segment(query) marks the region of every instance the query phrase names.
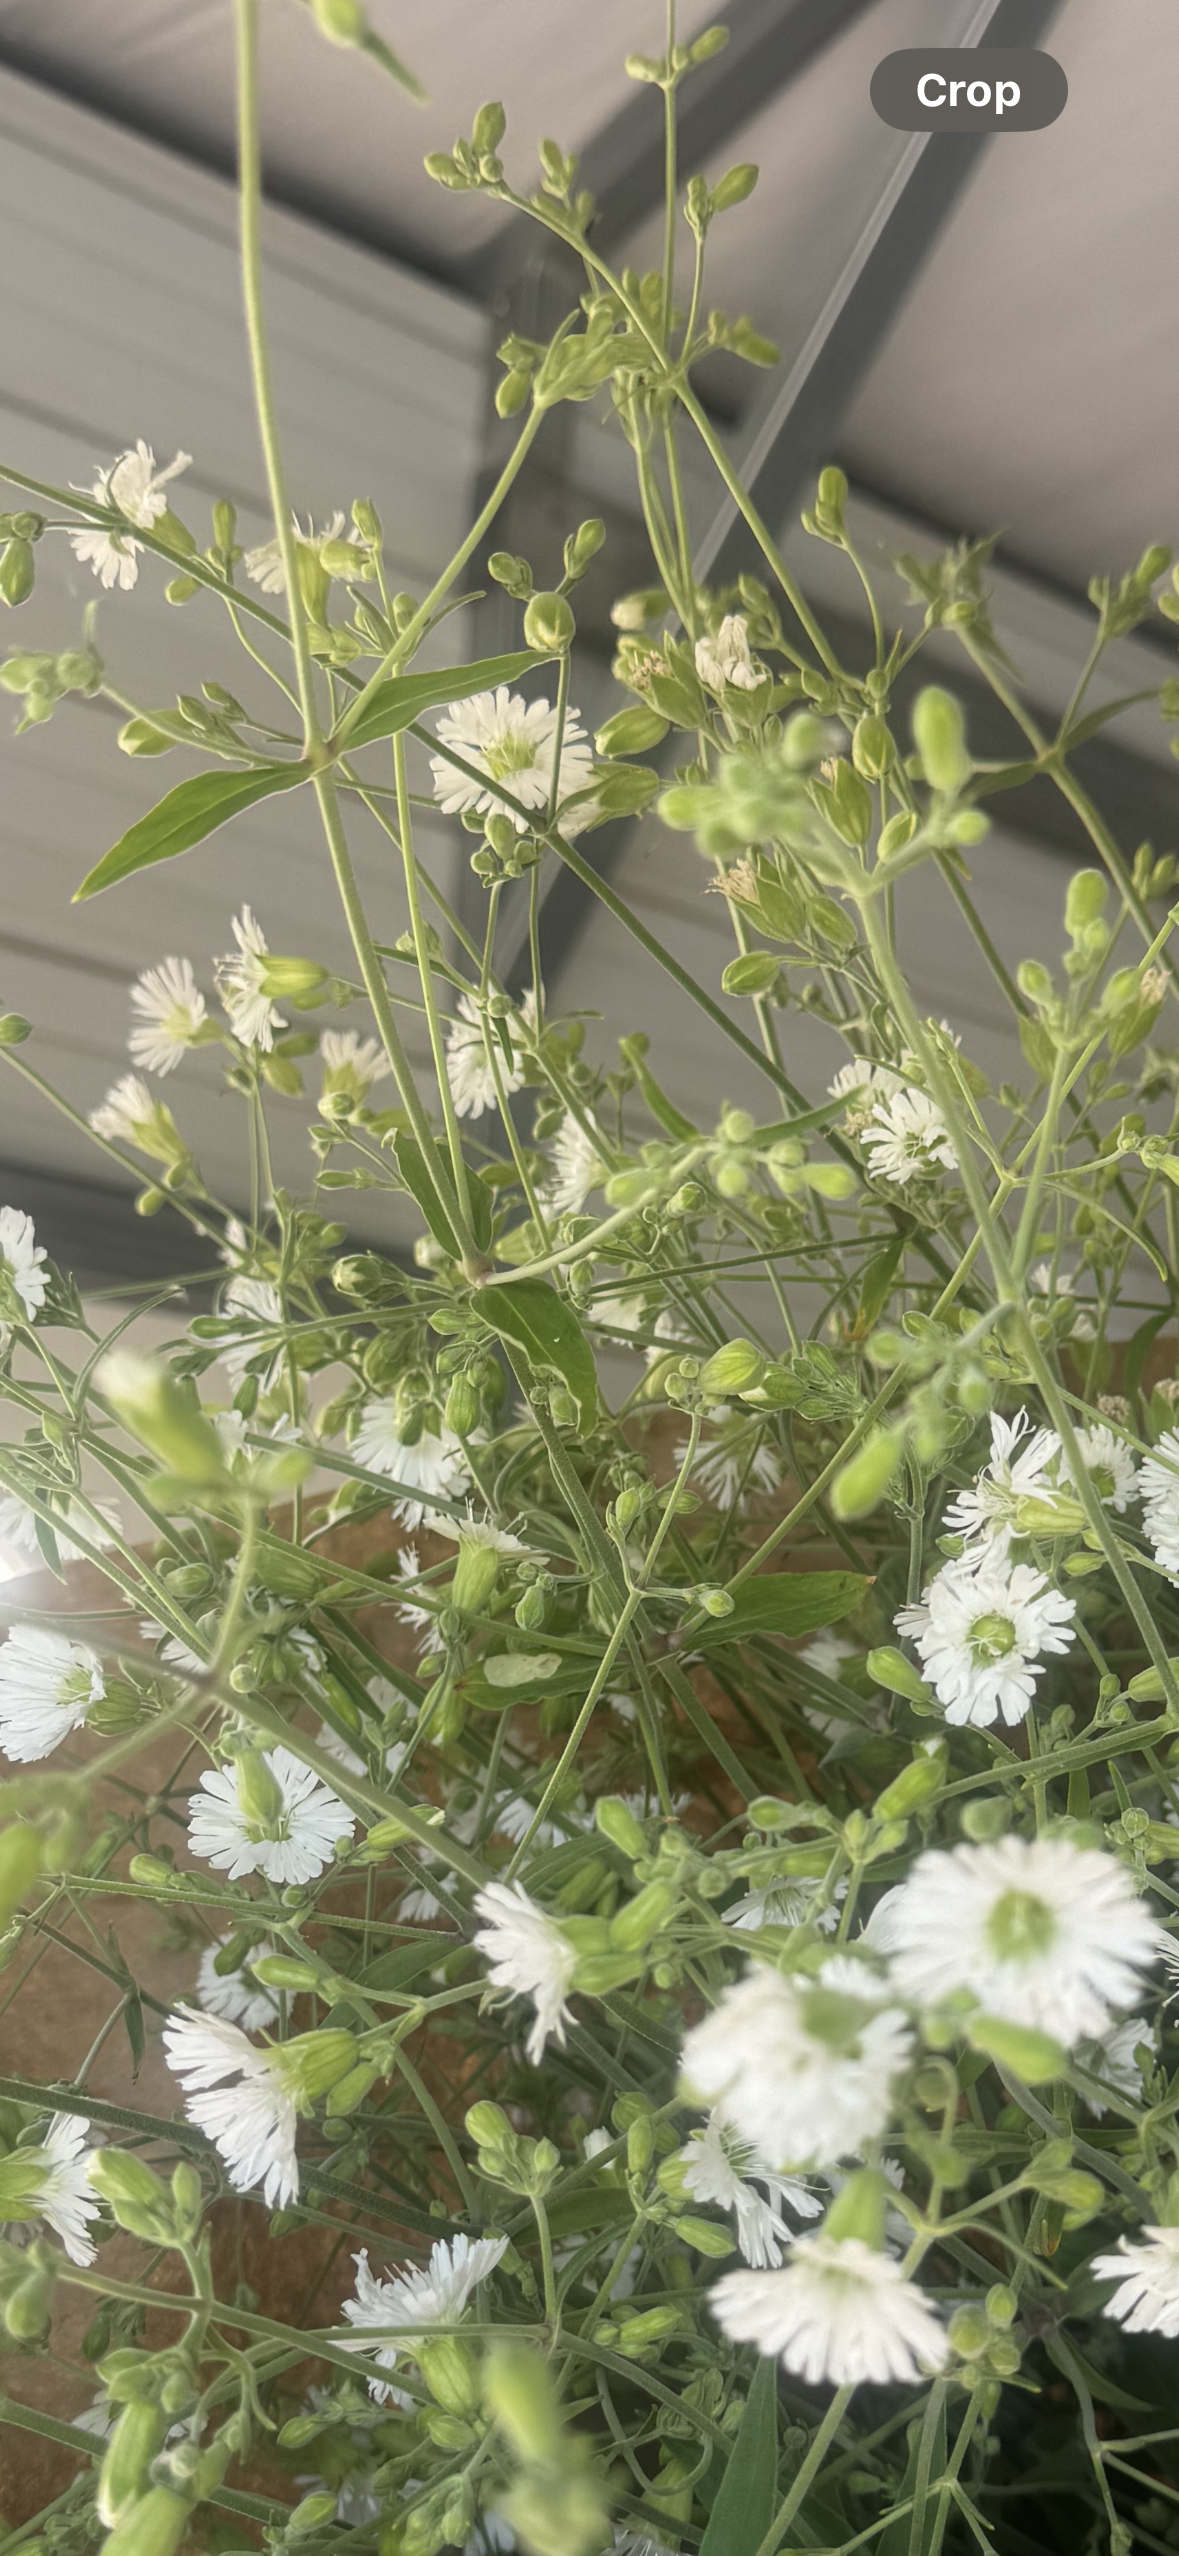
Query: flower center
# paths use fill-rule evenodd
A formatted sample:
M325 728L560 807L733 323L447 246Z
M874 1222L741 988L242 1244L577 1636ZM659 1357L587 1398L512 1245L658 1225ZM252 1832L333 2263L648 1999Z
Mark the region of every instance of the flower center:
M534 768L537 760L535 747L527 736L517 731L507 731L483 748L484 765L490 777L499 780L507 779L513 774Z
M978 1665L993 1664L1011 1653L1016 1647L1015 1627L1009 1618L999 1613L987 1613L974 1620L969 1629L967 1640Z
M987 1933L991 1949L998 1959L1005 1961L1026 1962L1042 1956L1051 1949L1057 1933L1056 1917L1051 1907L1034 1893L1012 1889L999 1896L987 1921Z

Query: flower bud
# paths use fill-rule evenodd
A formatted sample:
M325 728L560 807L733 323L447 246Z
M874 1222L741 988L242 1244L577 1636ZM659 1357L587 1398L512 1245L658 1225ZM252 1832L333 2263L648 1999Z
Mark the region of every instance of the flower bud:
M298 2036L277 2049L274 2055L284 2074L293 2080L298 2095L309 2101L326 2094L338 2085L355 2066L358 2054L354 2036L343 2029L324 2029Z
M959 702L939 686L924 687L913 705L912 730L930 788L952 796L961 791L970 778L974 767L966 745L964 716Z
M193 1394L175 1380L161 1364L126 1349L118 1349L103 1359L98 1371L98 1383L125 1427L175 1474L195 1486L211 1486L225 1479L223 1450L216 1430L201 1410Z
M163 2445L167 2421L158 2405L146 2397L127 2402L119 2416L100 2469L96 2500L99 2517L109 2529L148 2491L150 2465Z
M109 2147L94 2151L88 2164L88 2178L94 2189L107 2204L119 2226L149 2243L167 2243L174 2233L173 2215L167 2190L148 2164L132 2152ZM108 2521L116 2515L106 2514Z
M566 598L554 592L542 592L532 596L525 611L523 636L527 647L536 652L548 655L564 653L570 646L576 631L575 616Z
M890 768L896 757L896 746L886 723L878 715L866 714L857 721L852 740L852 759L856 772L865 780L874 781L880 779Z
M312 1964L280 1953L258 1956L251 1964L253 1975L261 1983L293 1994L312 1993L324 1986L323 1976ZM242 1795L239 1774L239 1801Z
M11 1047L25 1042L32 1035L30 1022L15 1011L0 1015L0 1047Z
M1003 1835L1009 1825L1011 1813L1010 1804L1001 1796L984 1797L967 1800L960 1813L960 1826L964 1835L973 1843L990 1843Z
M512 2136L511 2125L506 2114L500 2106L489 2100L483 2100L470 2107L465 2116L465 2128L468 2136L481 2148L491 2151L499 2150Z
M831 1486L830 1503L834 1515L843 1523L869 1515L884 1497L900 1465L904 1444L903 1430L895 1428L877 1428L863 1446L841 1469Z
M564 544L563 558L566 574L570 579L578 579L584 575L594 557L602 547L606 538L605 525L600 518L591 518L582 522Z
M27 539L15 538L7 543L0 558L0 596L6 605L14 607L24 603L32 593L35 581L35 559L32 544Z
M661 743L668 731L668 722L656 712L644 706L636 706L617 712L596 732L595 745L598 755L607 758L646 753Z
M1048 2035L1000 2017L977 2015L969 2017L966 2029L971 2047L983 2053L1002 2069L1007 2068L1030 2085L1047 2082L1059 2076L1067 2064L1066 2052Z
M297 2539L320 2529L335 2518L337 2501L335 2492L324 2489L305 2495L286 2517L283 2534L287 2540Z
M881 862L886 862L908 846L918 829L918 818L911 812L902 812L889 820L883 828L878 842L878 857Z
M44 1842L39 1831L27 1823L17 1822L0 1831L0 1932L4 1929L20 1907L40 1874L44 1863Z
M820 472L816 493L815 518L821 529L829 533L842 533L848 492L848 481L843 471L835 466L828 466Z
M860 846L867 840L872 820L872 801L864 782L849 762L841 759L835 764L830 785L822 800L824 810L840 839L853 848Z
M904 1821L931 1804L943 1788L947 1771L946 1751L940 1746L916 1754L908 1767L900 1773L878 1798L873 1808L873 1816L880 1822Z
M747 1339L739 1338L717 1350L704 1364L698 1380L702 1391L709 1396L725 1398L758 1383L765 1363L761 1354Z
M1010 2328L1018 2312L1018 2300L1016 2294L1004 2284L996 2284L988 2291L985 2301L985 2313L992 2326L1004 2331Z
M203 2188L200 2174L194 2166L183 2160L174 2168L171 2180L172 2203L179 2225L194 2228L199 2222L203 2206Z
M473 1537L460 1535L456 1567L450 1595L452 1604L465 1614L485 1614L495 1590L502 1559L495 1546Z
M420 2367L436 2403L452 2415L469 2416L479 2411L481 2399L480 2375L477 2361L471 2348L457 2336L446 2336L420 2344L417 2355Z
M47 2330L52 2309L54 2283L52 2274L41 2269L34 2269L17 2282L4 2300L2 2318L5 2330L16 2342L30 2342L39 2340Z
M329 984L330 972L320 964L302 957L267 955L260 963L264 989L273 1000L290 1002L297 1008L304 1008Z
M886 2179L874 2169L860 2169L849 2174L834 2199L823 2222L823 2236L841 2240L856 2239L877 2251L883 2250L885 2218L889 2189Z
M598 1800L595 1809L595 1821L599 1831L629 1859L633 1862L646 1854L647 1844L643 1829L625 1801L617 1797L606 1796Z
M284 1811L286 1797L265 1756L255 1748L246 1748L236 1760L236 1787L239 1806L245 1819L265 1830L274 1830Z
M963 2358L975 2358L988 2349L992 2338L985 2316L975 2307L965 2307L956 2311L949 2321L948 2334L952 2349Z
M757 184L759 173L757 163L741 163L730 168L717 182L711 191L713 210L719 212L729 209L746 200Z
M105 2542L101 2556L175 2556L187 2526L191 2507L187 2499L162 2486L152 2488L122 2516Z
M612 1946L621 1951L641 1951L662 1928L673 1913L679 1897L678 1885L673 1881L656 1879L645 1886L611 1921L610 1936Z
M504 2346L493 2351L486 2364L484 2392L487 2411L506 2436L517 2458L524 2464L539 2467L556 2461L561 2437L555 2397L547 2367L538 2354L522 2346Z
M358 47L363 45L368 29L368 22L359 0L310 0L312 14L322 34L332 43L342 47Z
M736 1601L730 1591L720 1586L700 1586L695 1592L695 1601L710 1618L720 1620L734 1612Z

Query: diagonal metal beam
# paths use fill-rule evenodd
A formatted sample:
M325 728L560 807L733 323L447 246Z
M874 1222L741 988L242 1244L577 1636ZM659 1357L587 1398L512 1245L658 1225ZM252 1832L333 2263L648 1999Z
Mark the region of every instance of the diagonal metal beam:
M740 466L742 481L764 520L781 525L817 468L830 458L839 426L991 138L985 134L922 133L911 136L897 155L888 179L798 353L780 381L769 383L749 415ZM1061 0L980 0L962 41L969 48L1038 44L1061 6ZM591 892L564 869L554 873L543 906L541 944L547 976L554 982L567 961L594 902ZM726 494L697 550L696 577L727 585L761 557L734 500ZM620 865L641 821L630 821L593 837L597 866L603 875Z
M729 29L728 47L692 75L680 93L678 123L680 164L686 173L699 168L783 89L797 80L876 0L733 0L723 15ZM663 111L661 92L639 84L624 105L591 140L580 155L579 180L600 204L592 234L595 248L610 255L664 200ZM537 226L527 215L515 215L458 269L454 279L477 300L494 301L536 254Z

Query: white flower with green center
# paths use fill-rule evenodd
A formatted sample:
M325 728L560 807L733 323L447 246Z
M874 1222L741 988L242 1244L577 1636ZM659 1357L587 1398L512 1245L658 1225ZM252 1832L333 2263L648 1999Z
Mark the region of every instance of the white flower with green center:
M475 1910L485 1922L473 1939L476 1948L489 1963L491 1983L512 1995L529 1997L535 2007L535 2018L526 2047L530 2064L539 2066L549 2037L564 2048L569 1994L576 1965L576 1950L557 1921L540 1908L520 1884L491 1883L475 1896Z
M99 469L88 493L100 504L116 510L128 524L149 531L168 509L167 483L190 466L191 456L179 451L169 465L157 470L153 449L141 439L105 470ZM128 532L102 526L83 525L70 530L69 539L76 558L91 567L105 589L131 590L136 583L143 546Z
M89 2182L86 2139L90 2124L84 2116L55 2114L41 2145L14 2149L0 2159L0 2223L25 2224L43 2220L59 2238L71 2262L84 2266L94 2261L96 2249L89 2232L89 2222L99 2215L99 2203Z
M776 2174L753 2148L742 2142L713 2115L704 2127L694 2132L680 2154L685 2189L693 2199L735 2213L738 2246L747 2264L759 2269L778 2265L792 2232L780 2213L786 2207L804 2219L820 2216L822 2203L804 2183Z
M1021 1502L1050 1502L1056 1489L1056 1469L1060 1453L1060 1439L1049 1429L1034 1429L1027 1411L1021 1409L1009 1420L995 1412L991 1418L991 1456L974 1483L959 1492L944 1513L944 1531L964 1538L969 1543L986 1542L1003 1551L1017 1530L1017 1516Z
M518 833L527 831L528 817L507 806L494 785L499 783L524 810L545 816L552 792L558 735L558 713L546 700L529 703L503 686L449 706L437 723L437 738L474 770L462 773L442 755L431 758L436 800L446 813L506 814ZM589 787L593 779L593 756L575 707L566 710L561 744L558 803Z
M103 1502L95 1516L77 1498L64 1499L57 1491L47 1491L43 1496L52 1513L52 1534L60 1561L69 1562L82 1558L88 1549L108 1546L121 1529L121 1517L115 1504ZM0 1566L11 1558L32 1568L42 1566L45 1556L38 1532L39 1522L31 1507L17 1494L0 1494Z
M363 1038L357 1032L328 1029L321 1034L320 1055L324 1072L323 1097L343 1095L355 1106L363 1105L373 1084L387 1076L391 1069L383 1047L376 1038Z
M847 1107L843 1122L844 1132L859 1136L871 1122L873 1111L878 1103L886 1103L905 1090L904 1078L894 1068L863 1058L852 1057L839 1069L827 1088L829 1098L846 1101Z
M940 1168L957 1169L957 1159L939 1106L925 1093L915 1088L904 1087L890 1096L875 1101L861 1135L872 1175L906 1187L913 1179L933 1176Z
M15 1763L36 1762L50 1755L67 1736L83 1724L91 1705L105 1697L105 1682L101 1662L91 1648L45 1627L28 1624L14 1625L0 1651L0 1749Z
M889 1911L889 1972L897 1991L916 2007L935 2009L971 2000L982 2012L1042 2031L1070 2048L1081 2040L1103 2036L1114 2014L1134 2003L1143 1992L1141 1973L1159 1957L1163 1938L1125 1868L1110 1855L1060 1838L1014 1836L922 1855Z
M301 1884L313 1879L330 1864L340 1840L352 1840L356 1819L339 1798L293 1751L281 1746L265 1753L252 1751L223 1767L206 1769L200 1780L201 1790L189 1798L189 1844L192 1851L235 1880L257 1871L276 1884Z
M711 2304L722 2329L733 2341L754 2343L762 2355L780 2358L786 2369L809 2385L912 2384L945 2365L949 2342L924 2293L906 2279L899 2262L854 2237L840 2239L822 2234L795 2240L786 2266L775 2271L730 2273L712 2288Z
M427 2267L407 2266L384 2278L372 2274L366 2248L353 2257L358 2277L353 2297L343 2302L343 2315L356 2329L403 2328L378 2342L346 2346L362 2351L383 2369L392 2370L400 2358L416 2359L414 2333L460 2322L479 2283L497 2267L508 2247L508 2237L482 2238L472 2241L463 2232L453 2239L436 2241ZM381 2403L397 2393L385 2381L369 2377L370 2393Z
M218 988L235 1035L245 1044L269 1053L273 1047L275 1030L287 1027L272 998L267 966L270 955L267 941L250 907L246 904L231 923L237 949L214 962Z
M776 1491L783 1477L779 1450L764 1436L764 1424L721 1403L714 1406L709 1415L709 1435L699 1447L691 1478L717 1508L728 1511ZM682 1466L688 1451L687 1440L674 1448L674 1463Z
M1084 1470L1102 1502L1118 1514L1123 1514L1138 1494L1139 1486L1137 1468L1130 1448L1108 1423L1101 1421L1077 1431L1077 1441ZM1075 1482L1072 1465L1067 1457L1062 1456L1059 1471L1067 1481Z
M250 1966L251 1959L273 1956L276 1948L270 1941L260 1942L237 1968L223 1972L217 1969L217 1958L233 1943L233 1935L224 1935L204 1949L198 1969L196 1995L202 2011L234 2024L247 2033L271 2028L278 2023L280 2010L278 1994L254 1978Z
M1172 1429L1160 1437L1151 1456L1142 1463L1140 1478L1145 1533L1152 1546L1155 1561L1167 1571L1179 1577L1179 1433Z
M190 960L169 955L156 967L146 970L131 988L132 1010L139 1016L128 1038L129 1051L137 1066L162 1076L178 1068L188 1051L199 1041L207 1019L206 1002L197 984Z
M457 1116L477 1117L497 1105L496 1073L506 1098L522 1088L526 1067L519 1032L522 1025L534 1033L537 1015L535 992L528 988L519 1009L496 1021L488 1016L484 1034L484 1012L473 993L463 992L444 1032L447 1076ZM494 1073L487 1052L489 1041L495 1054ZM510 1055L506 1054L502 1035L506 1028Z
M113 1143L130 1145L164 1163L182 1162L186 1149L170 1110L155 1098L141 1077L129 1074L110 1088L104 1100L90 1112L89 1122L95 1133Z
M1011 1727L1025 1719L1044 1671L1045 1655L1060 1655L1072 1645L1075 1601L1052 1588L1044 1575L1028 1564L1012 1565L1001 1549L991 1546L948 1565L930 1583L920 1604L901 1608L895 1618L897 1631L914 1641L925 1672L951 1725L989 1727L999 1718Z
M1147 2242L1136 2245L1124 2236L1117 2251L1093 2257L1089 2269L1097 2279L1118 2281L1120 2285L1104 2303L1103 2313L1123 2326L1129 2332L1157 2332L1172 2339L1179 2335L1179 2227L1148 2225L1142 2231Z
M817 1909L815 1904L823 1887L818 1878L796 1877L752 1890L723 1912L723 1922L739 1931L755 1933L766 1927L790 1928L810 1924L823 1933L833 1932L838 1923L839 1905L846 1895L846 1882L836 1885L833 1903Z
M858 2154L884 2131L891 2116L895 2084L908 2067L914 2044L903 2013L810 1978L789 1977L759 1965L726 1991L715 2009L686 2036L682 2057L682 2075L693 2094L714 2107L722 2124L769 2162L776 2172L833 2164Z
M768 672L751 653L747 621L743 615L729 614L722 619L715 634L707 634L695 642L694 656L696 672L703 683L721 694L727 685L746 691L756 690Z
M444 1424L438 1432L422 1426L418 1435L405 1437L395 1398L374 1398L364 1405L351 1451L359 1464L394 1481L405 1495L394 1501L394 1513L411 1532L430 1519L431 1508L438 1499L457 1501L470 1489L471 1475L460 1438ZM446 1533L449 1525L444 1515L438 1522Z

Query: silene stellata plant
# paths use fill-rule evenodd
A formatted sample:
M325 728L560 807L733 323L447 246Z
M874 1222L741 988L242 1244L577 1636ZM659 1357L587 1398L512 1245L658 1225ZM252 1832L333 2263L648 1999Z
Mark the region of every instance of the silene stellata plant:
M429 170L531 216L580 261L582 293L549 344L507 341L498 404L515 437L496 489L427 594L390 593L377 509L361 494L321 527L295 512L271 387L259 242L257 0L236 0L244 301L274 534L246 552L221 501L205 548L182 516L187 459L138 442L79 491L7 474L3 599L29 606L40 542L63 537L109 598L71 646L19 646L0 667L26 729L95 694L119 706L129 756L203 755L81 883L107 894L279 792L312 794L355 955L351 977L271 947L276 918L243 902L219 956L165 951L130 990L129 1071L90 1110L93 1141L187 1229L213 1293L152 1359L128 1346L134 1303L101 1328L13 1195L0 1210L3 1539L62 1582L52 1611L8 1611L0 1659L0 1990L16 2036L46 1946L66 1947L102 2011L94 2047L72 2083L0 2078L0 2285L7 2429L62 2445L61 2490L0 2543L27 2556L344 2547L381 2556L640 2556L1179 2547L1179 1885L1179 1098L1173 857L1122 849L1075 773L1073 750L1121 705L1090 706L1106 648L1156 611L1179 621L1164 549L1093 587L1094 644L1055 734L1034 719L989 617L985 542L899 564L923 627L895 636L828 467L803 522L867 597L863 662L844 665L744 490L695 381L709 351L773 362L753 323L706 309L708 234L754 187L751 165L710 184L676 166L676 96L725 29L628 64L667 104L668 221L657 272L611 271L572 157L546 140L534 196L508 185L497 103ZM591 739L574 699L578 591L604 530L571 523L562 560L486 559L521 613L515 653L439 669L439 630L551 410L611 401L635 460L652 584L616 604L618 709ZM728 1045L741 1104L697 1126L638 1033L612 1053L500 975L504 899L538 900L543 864L569 866ZM1065 795L1093 853L1063 884L1062 965L1006 967L973 909L995 796L1036 773ZM735 949L719 985L694 984L578 848L597 825L656 805L672 860L728 904ZM1027 1077L991 1089L952 1024L924 1017L897 956L897 918L911 893L951 898L1012 1009ZM138 582L158 573L209 633L204 695L164 707L129 701L108 669ZM242 1106L250 1213L212 1196L184 1133L184 1067L208 1047ZM757 547L759 571L718 592L694 576L679 456L702 445ZM1007 760L979 761L953 690L903 679L930 631L951 634L1010 722ZM472 935L414 846L423 797L465 828L487 928ZM383 832L410 928L383 946L360 898L348 834L359 807ZM411 1262L350 1243L340 1194L402 1198L419 1232ZM134 2068L153 2042L174 2102L107 2102L89 2084L97 2053L124 2032ZM307 1194L272 1186L266 1121L301 1100L311 1077ZM322 33L406 78L352 0L310 0ZM797 1087L790 1022L805 1012L831 1033L828 1087ZM119 1942L137 1902L143 1942L188 1964L178 2003ZM69 2413L47 2414L23 2359L58 2355ZM35 1082L28 1023L6 1014L2 1061ZM426 1028L433 1076L410 1070L407 1015Z

